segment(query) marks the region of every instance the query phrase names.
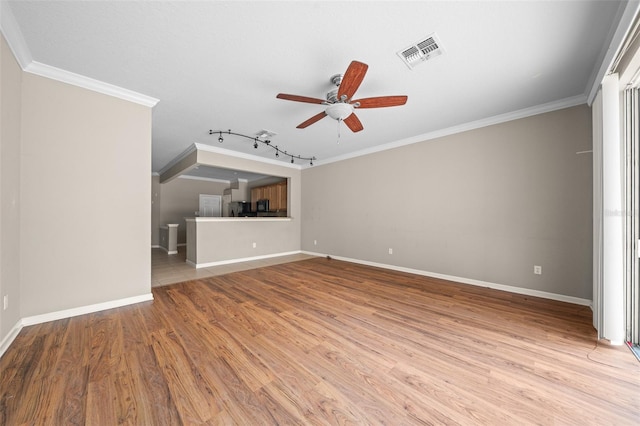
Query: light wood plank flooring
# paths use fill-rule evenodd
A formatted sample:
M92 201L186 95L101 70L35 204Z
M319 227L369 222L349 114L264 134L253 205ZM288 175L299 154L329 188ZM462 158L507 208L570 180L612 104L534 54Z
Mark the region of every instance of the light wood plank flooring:
M57 425L68 424L113 425L235 424L242 425L344 424L637 425L640 420L640 365L627 348L596 344L590 308L491 290L321 258L312 259L231 273L153 288L154 301L24 328L0 361L0 425Z

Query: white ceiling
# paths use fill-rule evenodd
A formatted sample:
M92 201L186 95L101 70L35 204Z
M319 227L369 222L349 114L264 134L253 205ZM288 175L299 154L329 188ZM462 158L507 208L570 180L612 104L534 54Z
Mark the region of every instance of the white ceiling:
M618 24L619 12L625 5L615 1L441 1L310 1L106 2L12 1L8 3L33 60L159 99L153 111L153 171L157 172L194 142L274 160L274 151L264 145L255 150L250 140L227 136L221 145L209 130L227 130L251 136L263 128L276 133L271 143L296 155L318 157L317 164L405 141L418 141L421 137L520 110L584 103ZM323 110L323 106L275 99L278 92L321 98L332 88L329 77L344 72L352 59L369 64L369 70L355 97L409 95L405 106L356 111L365 129L355 134L342 125L338 144L338 122L327 117L302 131L295 126ZM435 31L447 53L410 70L395 53ZM290 159L279 157L285 166Z

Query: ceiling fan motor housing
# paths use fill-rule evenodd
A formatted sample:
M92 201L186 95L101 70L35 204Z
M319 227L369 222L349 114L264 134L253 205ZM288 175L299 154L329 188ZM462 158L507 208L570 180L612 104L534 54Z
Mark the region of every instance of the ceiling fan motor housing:
M334 89L327 92L326 96L327 102L331 103L331 104L339 102L337 94L338 93L338 89Z

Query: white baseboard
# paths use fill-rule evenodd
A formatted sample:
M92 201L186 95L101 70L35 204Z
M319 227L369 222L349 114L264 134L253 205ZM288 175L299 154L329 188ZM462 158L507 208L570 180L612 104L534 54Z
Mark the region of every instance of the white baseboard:
M4 354L11 344L15 339L23 327L22 321L20 319L14 326L0 343L0 358Z
M95 304L44 314L22 318L16 324L0 343L0 358L15 339L24 326L29 326L51 321L63 319L86 314L138 303L148 301L153 301L153 295L151 293Z
M592 301L588 299L584 299L565 295L524 288L505 285L478 280L442 274L426 271L403 267L338 256L330 255L334 259L339 260L403 272L451 281L471 285L499 290L519 294L559 301L586 306L592 306ZM317 256L326 257L326 254L311 252L302 250L302 253Z
M297 250L298 251L284 252L278 253L258 256L226 260L214 262L202 263L197 264L189 260L186 260L186 263L196 268L196 269L224 265L243 262L259 260L290 255L299 254L303 251Z
M28 326L56 320L63 319L86 314L124 306L147 301L152 301L153 297L152 293L148 293L142 295L95 304L64 310L34 316L26 317L21 320L23 326Z
M161 246L159 245L151 245L151 247L152 249L157 248L161 248Z
M177 250L173 251L174 250L170 251L169 252L168 248L162 246L158 246L154 248L157 248L158 248L164 251L169 255L178 254L178 252ZM151 247L153 248L155 247Z

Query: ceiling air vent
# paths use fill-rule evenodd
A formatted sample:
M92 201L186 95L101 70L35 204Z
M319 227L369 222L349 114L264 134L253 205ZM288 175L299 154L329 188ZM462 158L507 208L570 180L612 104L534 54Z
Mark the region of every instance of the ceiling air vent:
M416 66L444 53L444 50L436 34L433 33L422 40L397 52L398 55L409 68L412 69Z

